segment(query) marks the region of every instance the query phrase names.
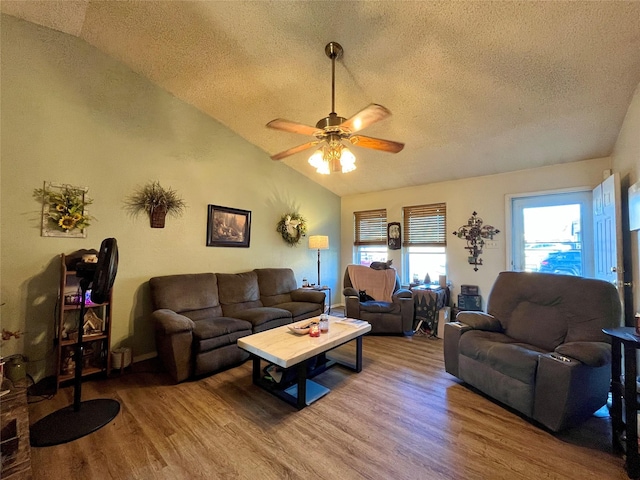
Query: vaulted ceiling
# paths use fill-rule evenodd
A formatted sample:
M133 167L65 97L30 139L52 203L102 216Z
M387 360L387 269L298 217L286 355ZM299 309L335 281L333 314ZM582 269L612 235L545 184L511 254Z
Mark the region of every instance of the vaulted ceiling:
M358 169L348 174L320 175L306 162L313 149L288 157L281 161L341 196L504 172L610 155L632 96L640 81L640 2L607 1L541 2L321 1L1 1L2 12L77 36L214 118L266 152L264 162L271 162L270 155L309 141L310 137L265 128L267 121L280 117L312 126L331 111L331 63L323 50L329 41L341 43L345 54L336 64L336 113L347 118L372 102L386 106L394 115L362 131L364 135L403 142L407 146L397 155L354 146Z

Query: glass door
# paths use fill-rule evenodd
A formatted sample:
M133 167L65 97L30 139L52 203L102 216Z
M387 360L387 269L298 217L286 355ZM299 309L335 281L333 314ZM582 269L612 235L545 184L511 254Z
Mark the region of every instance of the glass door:
M593 232L591 210L591 191L566 193L552 193L512 198L512 257L511 262L513 271L533 271L584 276L593 276L594 265L593 258Z

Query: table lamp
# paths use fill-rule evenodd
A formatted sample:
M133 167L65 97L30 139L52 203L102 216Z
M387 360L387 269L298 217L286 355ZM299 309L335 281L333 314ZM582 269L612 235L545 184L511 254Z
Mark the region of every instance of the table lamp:
M317 261L317 271L318 273L317 286L321 286L320 281L320 250L324 250L329 249L329 237L320 235L309 236L309 249L317 249L318 260Z

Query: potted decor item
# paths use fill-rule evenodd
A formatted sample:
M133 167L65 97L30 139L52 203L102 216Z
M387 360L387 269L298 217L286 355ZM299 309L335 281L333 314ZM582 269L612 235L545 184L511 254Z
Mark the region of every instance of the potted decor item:
M125 200L125 204L128 210L134 215L145 213L149 214L151 228L164 228L166 215L177 217L184 213L186 204L176 191L170 188L163 188L158 181L152 181L139 188Z

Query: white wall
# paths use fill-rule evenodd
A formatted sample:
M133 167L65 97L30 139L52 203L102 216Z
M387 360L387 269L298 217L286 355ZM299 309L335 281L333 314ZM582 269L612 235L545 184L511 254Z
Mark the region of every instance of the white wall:
M620 173L622 190L624 195L629 187L640 180L640 85L639 83L632 99L616 143L612 157L614 171ZM638 236L639 231L630 232L630 247L633 284L633 311L640 311L640 285L638 285L640 277L640 249Z
M135 357L155 352L153 329L146 317L150 307L147 282L150 277L165 274L199 272L240 272L259 267L292 267L300 283L304 276L316 281L316 251L308 250L306 238L298 247L289 247L274 229L282 214L297 209L309 222L309 234L329 235L331 249L322 253L323 283L337 288L339 275L339 198L283 164L271 161L268 155L206 115L179 100L77 38L3 15L1 37L1 265L2 328L26 331L25 338L4 342L2 354L27 353L30 371L36 378L53 370L53 334L59 276L60 254L98 247L103 238L116 237L120 252L120 263L114 291L113 346L132 346ZM33 189L42 187L44 181L86 186L94 202L89 211L96 218L85 239L49 238L40 236L40 205L32 196ZM184 217L169 218L165 229L150 229L147 217L131 218L123 208L123 201L136 186L155 180L178 191L189 206ZM208 203L252 211L251 244L249 249L205 247Z
M353 196L343 197L341 208L341 262L343 271L352 260L353 244L353 212L377 208L387 208L387 221L402 221L402 207L405 206L445 202L447 206L447 261L448 279L453 283L452 300L457 303L457 295L462 284L478 285L485 301L499 272L509 269L506 258L506 231L510 228L505 209L505 199L507 195L579 187L593 188L603 180L603 170L611 168L611 159L607 157L490 176L479 177ZM452 234L460 226L466 223L474 210L487 223L502 231L494 239L497 243L497 249L485 249L481 256L483 263L477 272L467 262L466 242ZM402 276L401 250L389 251L389 256Z

